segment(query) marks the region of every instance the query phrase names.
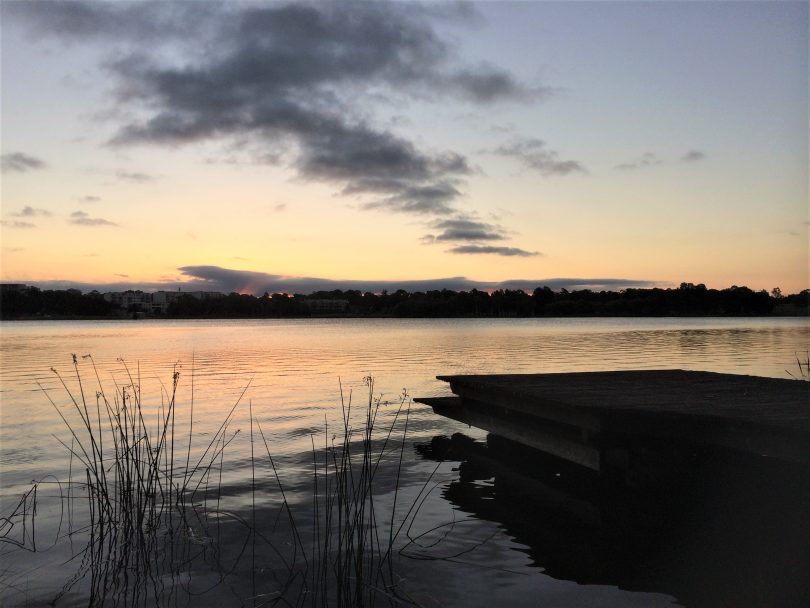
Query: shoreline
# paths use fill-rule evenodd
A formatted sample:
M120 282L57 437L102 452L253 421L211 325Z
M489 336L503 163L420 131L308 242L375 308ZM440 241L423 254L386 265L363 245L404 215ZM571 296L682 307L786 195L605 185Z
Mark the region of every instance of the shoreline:
M621 319L649 319L664 318L668 319L725 318L804 318L810 319L810 315L803 311L762 314L702 314L686 315L682 314L662 315L585 314L581 315L535 315L531 316L499 315L409 316L384 314L376 315L355 315L349 314L278 316L146 316L72 316L64 315L30 316L11 318L0 317L0 322L61 321L91 321L194 320L253 320L266 319L270 320L341 319L502 319L604 319L608 318Z

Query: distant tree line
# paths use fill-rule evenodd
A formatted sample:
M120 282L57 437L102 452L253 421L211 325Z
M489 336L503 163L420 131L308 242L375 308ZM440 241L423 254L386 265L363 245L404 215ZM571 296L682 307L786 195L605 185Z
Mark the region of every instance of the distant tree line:
M0 318L96 317L151 316L174 318L267 318L332 316L429 318L434 317L549 317L624 316L729 316L810 315L810 290L784 296L777 287L769 293L736 286L721 290L709 289L701 284L682 283L678 288L627 289L619 291L566 290L554 291L547 287L539 287L529 294L523 290L465 291L438 290L412 293L401 290L376 294L351 290L322 291L309 294L265 294L261 297L232 293L220 298L201 299L182 295L169 305L165 314L136 309L123 310L108 302L97 292L82 294L77 290L41 290L31 286L21 290L0 288Z
M35 287L27 287L23 289L10 289L5 286L0 285L0 318L5 319L33 318L38 317L60 317L105 318L113 316L115 312L112 304L104 300L102 294L95 292L84 294L77 289L59 290L41 290Z

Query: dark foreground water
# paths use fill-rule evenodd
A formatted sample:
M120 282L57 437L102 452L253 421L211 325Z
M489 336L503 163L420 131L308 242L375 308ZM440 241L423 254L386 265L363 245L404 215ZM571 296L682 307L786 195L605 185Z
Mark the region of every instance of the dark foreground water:
M438 374L677 368L784 377L798 373L795 357L810 347L810 327L806 319L389 320L53 322L2 323L0 466L0 604L5 605L166 605L195 606L376 604L438 606L516 605L539 606L805 605L806 584L808 481L806 472L727 454L708 454L688 477L666 487L628 490L611 486L432 413L408 397L448 394ZM132 413L139 399L143 418L135 419L138 437L120 439L119 461L143 463L160 453L156 478L138 478L115 467L114 414ZM96 451L109 488L118 474L137 494L89 502L87 486L105 487L86 471ZM372 442L363 442L370 376L374 378L371 400L376 417ZM140 519L124 507L139 500L145 506ZM82 423L83 411L99 444L94 447ZM374 477L364 485L363 449ZM193 403L192 449L187 432ZM346 443L344 418L353 429ZM77 354L78 378L70 354Z

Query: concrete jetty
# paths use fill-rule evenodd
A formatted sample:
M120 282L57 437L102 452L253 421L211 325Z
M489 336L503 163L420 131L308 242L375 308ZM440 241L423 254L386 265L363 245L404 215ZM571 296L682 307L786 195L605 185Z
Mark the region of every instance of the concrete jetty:
M483 429L597 471L612 468L628 470L642 459L666 458L673 453L700 447L713 446L810 465L810 382L687 370L643 370L638 371L436 376L440 380L448 382L455 397L427 397L414 400L431 406L437 413Z

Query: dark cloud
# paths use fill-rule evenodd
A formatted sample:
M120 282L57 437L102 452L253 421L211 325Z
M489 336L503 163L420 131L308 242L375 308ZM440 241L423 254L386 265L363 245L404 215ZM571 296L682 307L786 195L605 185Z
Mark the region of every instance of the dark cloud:
M343 116L316 108L309 108L296 101L284 99L284 91L276 93L281 96L273 100L272 93L265 95L259 86L258 100L237 98L228 99L229 110L198 107L188 108L179 114L176 109L167 110L144 124L126 126L115 139L119 142L137 142L180 143L227 134L245 136L252 133L264 136L268 139L292 137L298 141L298 156L294 163L300 177L306 180L343 184L344 193L388 194L383 198L367 203L367 207L417 213L447 213L450 209L449 202L460 193L447 182L452 175L464 175L470 172L466 159L456 154L425 154L410 142L389 132L377 130L362 122L348 123ZM156 81L169 81L166 108L184 105L174 93L175 87L197 89L200 96L210 95L207 82L173 83L174 76L161 75ZM194 105L206 104L195 96ZM222 84L227 89L239 85Z
M417 150L412 143L390 133L377 131L364 125L346 125L336 116L323 116L318 131L304 134L300 142L303 146L297 165L303 178L342 182L352 184L354 180L361 179L367 184L395 179L407 185L419 184L435 178L448 170L441 167L439 159L434 159Z
M277 213L285 211L287 208L287 204L285 203L278 203L273 206L272 210Z
M516 81L510 74L499 69L484 65L475 70L461 70L450 77L447 81L457 88L462 94L476 102L489 103L503 98L522 99L541 99L551 95L553 90L549 87L540 87L532 89L528 89Z
M619 170L634 170L659 165L663 162L656 157L655 153L647 152L635 161L628 163L623 163L615 166L614 169Z
M24 221L13 221L1 220L0 225L5 227L19 229L29 229L36 228L36 225L32 223Z
M4 246L1 248L3 252L7 253L15 253L19 252L24 251L24 248L20 247L6 247Z
M111 145L153 144L179 145L213 139L249 141L257 155L280 160L279 152L294 151L293 165L301 179L338 184L344 194L363 196L365 207L399 212L449 214L459 194L457 179L471 172L465 158L459 154L418 149L412 142L374 124L367 102L380 96L400 101L449 95L478 104L543 97L550 92L545 87L526 88L509 73L491 65L463 66L451 46L437 34L431 19L470 19L470 9L432 7L414 3L351 2L338 4L120 3L59 2L16 7L10 12L29 21L40 33L72 38L103 37L124 47L119 59L107 66L118 85L120 116L140 117L121 124ZM198 46L184 56L192 60L180 63L154 49L171 44ZM565 162L557 162L557 171L564 170Z
M518 139L499 147L493 151L497 155L516 158L522 162L525 166L540 173L545 176L562 176L574 173L587 173L586 169L580 162L573 160L560 160L557 152L548 148L543 140L532 138Z
M362 205L364 209L382 209L397 212L424 214L446 215L454 212L454 208L449 204L460 194L456 187L445 180L427 185L412 185L402 184L397 190L395 194L377 201L369 202Z
M423 238L423 242L493 241L506 239L505 230L499 226L465 218L453 218L433 222L430 227L440 231L437 235L431 234Z
M452 277L420 280L386 281L335 280L311 277L296 277L258 272L226 269L216 266L186 266L178 269L186 279L181 281L169 276L163 281L144 283L120 282L103 284L66 281L18 281L38 286L44 289L60 289L77 288L83 291L123 291L129 289L139 289L149 291L166 290L235 292L259 295L265 293L309 293L322 290L355 290L379 293L383 290L394 291L400 288L410 292L447 289L467 291L471 290L518 289L530 292L539 286L547 286L555 290L569 289L615 290L619 289L653 287L661 282L615 278L551 278L532 280L510 280L499 282L478 281L462 277Z
M686 162L692 162L704 160L706 158L706 154L702 151L693 149L687 152L681 159L681 161Z
M464 277L453 277L433 279L390 281L334 280L310 277L298 277L228 269L215 266L186 266L178 269L184 276L189 277L191 282L181 284L189 286L183 289L206 289L225 292L253 293L259 296L265 292L310 293L321 290L350 289L379 293L383 290L393 291L397 289L403 289L410 292L440 289L469 290L474 288L479 290L504 288L532 290L538 286L546 285L554 289L615 289L656 286L657 282L612 278L556 278L533 280L515 280L500 282L475 281Z
M214 3L198 2L192 9L178 5L187 3L155 2L88 2L69 0L50 0L46 2L2 2L2 17L24 20L30 28L32 34L54 36L64 40L76 40L105 39L119 42L123 41L160 43L168 37L180 37L205 28L205 22L223 12L223 8Z
M514 247L479 245L461 245L448 250L448 253L461 254L481 254L496 255L512 257L529 257L543 255L538 252L533 252Z
M34 208L30 206L25 206L21 211L16 213L12 213L11 216L16 217L29 217L46 216L50 216L53 214L49 211L41 208Z
M46 163L42 160L24 153L18 152L0 155L0 169L4 172L26 172L32 170L38 170L46 168Z
M78 201L81 203L94 203L102 201L101 197L93 195L84 195L86 196L79 197Z
M260 272L228 269L216 266L185 266L177 269L184 275L196 279L196 283L203 290L260 294L266 292L279 292L272 287L282 284L293 287L300 286L294 281L285 283L283 275L276 275ZM312 279L298 279L305 283ZM295 291L293 288L281 291Z
M73 224L85 226L117 226L117 224L108 220L101 218L91 218L86 212L80 211L76 211L70 214L69 222Z
M502 288L532 290L539 286L547 285L553 289L618 289L656 286L658 282L613 278L556 278L533 280L513 280L501 282L476 281L463 277L453 277L433 279L391 281L334 280L310 277L296 277L258 272L228 269L216 266L187 266L177 269L190 280L184 283L148 287L152 289L167 289L182 286L183 290L195 289L228 292L251 293L257 295L265 293L310 293L321 290L350 289L378 293L384 290L392 291L403 289L410 292L447 289L468 291L472 289L489 290Z
M122 170L116 171L116 177L120 180L135 183L146 183L154 180L155 177L145 173L139 172L133 172Z

